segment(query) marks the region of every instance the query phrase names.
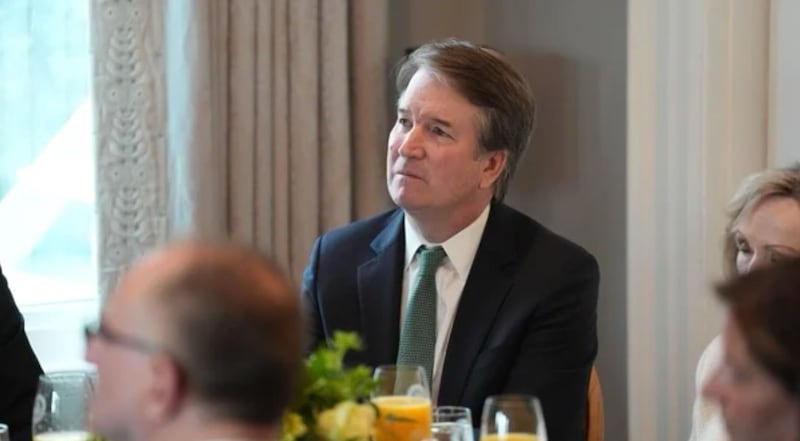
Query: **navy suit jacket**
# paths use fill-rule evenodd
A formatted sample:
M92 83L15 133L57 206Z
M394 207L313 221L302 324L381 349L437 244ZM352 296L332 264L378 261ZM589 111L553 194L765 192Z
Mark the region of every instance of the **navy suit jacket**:
M8 425L10 429L11 441L30 441L32 437L31 430L33 403L37 388L39 376L42 370L25 333L23 318L15 303L5 278L0 268L0 422Z
M525 215L503 204L494 203L457 309L446 351L437 404L471 407L475 424L479 423L484 400L491 395L505 393L535 394L541 401L550 441L576 441L584 439L584 415L589 375L597 352L596 309L599 274L596 260L585 250L550 231ZM311 318L313 347L329 339L336 330L356 331L365 339L365 350L350 355L346 362L373 366L396 363L400 325L401 295L405 250L403 211L397 209L329 232L316 239L303 279L303 293Z

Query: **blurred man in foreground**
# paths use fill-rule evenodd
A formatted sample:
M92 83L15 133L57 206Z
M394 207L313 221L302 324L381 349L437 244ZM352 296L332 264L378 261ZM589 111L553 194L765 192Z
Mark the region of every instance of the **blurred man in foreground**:
M92 431L115 441L152 440L261 440L278 438L281 416L294 390L301 369L304 331L299 296L289 281L272 262L254 251L228 244L185 243L168 247L139 262L122 278L117 289L109 298L98 324L87 329L87 360L97 365L99 378L92 410Z

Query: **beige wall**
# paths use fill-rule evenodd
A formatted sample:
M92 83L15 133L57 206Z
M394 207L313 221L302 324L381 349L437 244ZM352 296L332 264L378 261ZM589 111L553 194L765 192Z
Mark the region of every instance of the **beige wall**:
M797 55L800 50L800 29L797 25L800 21L800 2L793 0L771 0L771 63L770 70L771 80L770 103L770 166L786 166L800 159L800 125L796 124L798 114L800 114L800 84L797 80L800 76L800 59Z
M400 55L405 47L416 45L428 39L455 36L481 41L505 51L528 78L537 97L539 109L538 127L532 148L522 162L509 196L510 203L560 233L586 247L600 262L602 278L598 314L600 345L598 364L606 398L606 431L609 439L627 440L626 327L626 187L626 37L627 15L626 0L518 0L393 0L391 4L391 53Z

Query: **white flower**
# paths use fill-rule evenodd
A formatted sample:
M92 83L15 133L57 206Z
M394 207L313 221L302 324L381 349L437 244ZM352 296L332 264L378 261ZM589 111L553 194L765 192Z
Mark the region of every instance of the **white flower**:
M317 419L317 433L331 441L342 441L367 440L372 436L376 418L376 412L372 405L368 404L358 404L352 401L343 401L332 408L322 412Z

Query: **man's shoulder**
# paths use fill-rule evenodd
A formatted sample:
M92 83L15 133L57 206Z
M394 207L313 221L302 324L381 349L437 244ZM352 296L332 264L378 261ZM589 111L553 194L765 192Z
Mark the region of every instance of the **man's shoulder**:
M397 208L392 208L374 216L364 219L355 221L349 224L329 230L321 235L320 239L326 247L337 246L344 244L354 245L355 244L364 244L369 245L376 237L390 226L399 221L402 217L402 211Z
M563 256L570 260L577 259L584 259L595 260L594 256L582 246L550 229L528 215L506 204L497 204L495 207L502 220L497 227L509 229L514 236L514 242L518 248L523 248L529 251L544 250L557 256Z
M22 317L15 302L8 283L0 267L0 346L11 337L18 332L22 322Z

